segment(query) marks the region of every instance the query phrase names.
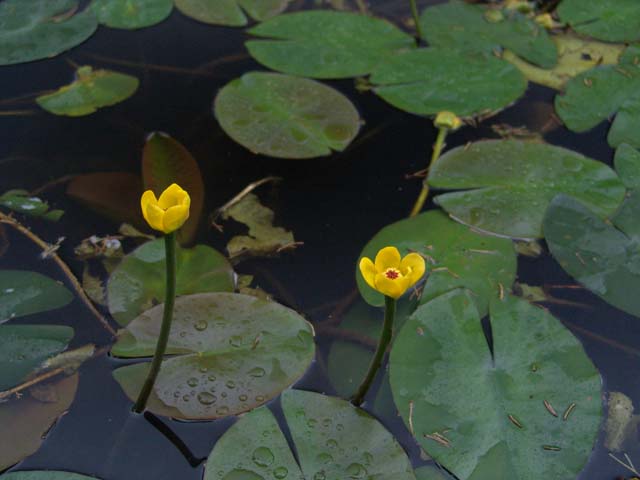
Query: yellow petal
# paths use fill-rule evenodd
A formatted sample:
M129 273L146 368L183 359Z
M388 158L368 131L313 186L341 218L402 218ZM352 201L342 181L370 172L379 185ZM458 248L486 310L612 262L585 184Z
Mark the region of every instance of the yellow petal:
M408 288L407 281L404 277L399 277L395 279L389 279L382 273L377 273L375 279L375 289L381 293L392 298L397 299L403 295Z
M366 282L370 287L375 289L375 281L376 271L375 266L371 259L367 258L368 257L364 257L360 260L359 267L360 271L362 275Z
M424 258L416 253L410 253L401 260L400 269L402 273L407 279L409 288L421 279L425 272L426 267Z
M400 253L396 247L390 246L381 249L377 254L375 260L375 268L377 272L382 272L389 268L393 268L398 269L400 265L401 259Z
M154 203L149 203L144 211L143 210L143 215L148 224L154 229L160 231L164 231L163 226L163 219L165 212L159 206Z
M188 193L175 183L173 183L163 191L158 200L159 206L165 210L173 206L179 205L183 205L186 196L188 198Z
M182 205L176 205L178 206L173 206L166 210L164 214L163 223L163 231L166 233L170 233L180 228L186 221L189 217L189 210L188 206Z
M146 213L147 207L149 204L153 204L157 205L159 203L158 202L153 191L149 190L148 190L143 193L143 194L141 198L141 209L144 216Z

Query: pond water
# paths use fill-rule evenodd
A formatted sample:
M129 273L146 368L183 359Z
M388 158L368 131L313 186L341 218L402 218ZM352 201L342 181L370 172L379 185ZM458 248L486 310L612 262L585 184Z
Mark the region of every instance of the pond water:
M244 260L236 267L237 273L255 275L254 283L281 303L297 310L318 329L316 360L294 388L339 395L327 372L333 341L346 341L334 328L355 304L382 322L382 309L364 307L356 288L354 268L364 245L384 226L407 216L420 188L420 179L406 177L426 166L437 132L431 120L397 110L370 92L359 92L352 80L325 81L352 100L366 123L356 139L344 152L307 160L287 160L253 154L227 137L212 114L212 100L221 87L247 71L266 70L246 53L242 43L249 36L241 29L204 25L174 11L168 19L150 28L132 31L100 28L87 42L53 59L2 67L0 110L25 109L32 114L0 116L0 193L17 187L33 191L66 214L57 222L18 217L48 243L65 237L58 252L79 278L84 264L76 258L72 248L91 235L115 234L118 226L67 197L64 180L70 175L106 171L139 173L142 149L148 132L163 130L182 143L198 161L206 189L205 214L215 210L252 182L271 175L283 178L281 182L260 187L255 193L277 214L275 223L290 230L303 245L272 258ZM124 362L102 353L81 366L78 392L68 413L60 418L38 451L9 470L49 469L75 471L108 480L202 478L205 458L235 418L204 422L187 422L131 413L131 403L110 373ZM622 392L636 404L640 399L640 322L579 286L546 251L539 257L518 256L517 278L520 283L545 287L554 300L543 303L581 342L603 379L605 392ZM140 89L128 100L85 117L71 118L49 114L26 101L7 100L69 83L76 64L112 69L139 77ZM538 131L552 123L554 90L530 83L526 94L512 106L476 127L466 126L447 136L446 149L487 138L498 138L492 126L506 124ZM68 325L76 329L71 348L91 343L108 348L111 337L78 298L66 307L25 318L21 323ZM69 284L55 263L39 259L40 249L17 231L5 225L0 239L9 247L0 256L0 269L34 270ZM614 150L606 144L608 124L579 135L557 125L545 134L545 141L612 165ZM598 442L579 479L613 479L632 475L610 457L604 445L604 420ZM427 463L403 421L391 410L380 419L407 451L415 468ZM222 234L203 222L196 241L223 251L229 238L243 227L229 223ZM370 2L373 11L394 21L410 18L407 2L382 0ZM635 432L626 453L640 463L640 446ZM293 2L292 10L306 7L300 2ZM282 417L277 400L272 409ZM438 208L430 200L425 209ZM419 2L421 7L440 2ZM371 400L363 408L371 410ZM0 446L12 438L2 438Z

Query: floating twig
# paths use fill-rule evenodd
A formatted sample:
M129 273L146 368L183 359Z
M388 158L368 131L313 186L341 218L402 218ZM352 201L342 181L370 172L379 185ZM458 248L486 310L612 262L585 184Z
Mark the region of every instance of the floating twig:
M566 422L573 411L575 409L576 405L575 403L571 403L567 409L565 411L562 418Z
M543 401L545 407L549 413L555 417L559 417L557 413L550 403L546 400Z
M523 428L523 426L518 419L514 416L510 414L508 414L508 419L517 427L521 429Z

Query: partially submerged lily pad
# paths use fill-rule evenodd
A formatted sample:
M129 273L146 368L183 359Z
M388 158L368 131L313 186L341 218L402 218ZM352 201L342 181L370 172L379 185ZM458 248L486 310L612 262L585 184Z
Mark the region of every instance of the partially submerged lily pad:
M273 398L303 375L314 356L313 327L296 312L274 302L262 300L247 295L224 293L209 293L183 296L176 300L174 315L167 351L173 357L165 359L148 406L154 413L185 419L214 419L249 411ZM133 320L112 349L113 355L129 358L151 357L154 353L162 319L163 305L158 305ZM138 363L115 370L114 376L131 399L137 398L150 364Z
M609 42L631 42L640 40L640 3L635 0L618 0L596 1L572 0L563 0L558 7L557 12L563 22L567 23L578 33Z
M84 116L95 112L100 108L116 104L128 98L135 93L139 84L138 79L132 76L108 70L94 70L89 66L81 66L76 72L76 80L70 84L60 88L55 92L37 97L36 102L44 109L56 115L77 116Z
M444 154L431 169L428 181L433 188L449 190L458 189L462 191L438 195L434 200L457 220L478 229L498 235L519 238L531 238L542 237L542 222L546 208L553 197L560 193L571 195L591 206L598 215L605 216L616 210L624 196L624 187L613 170L606 165L569 150L551 145L509 140L478 141L468 146L456 148Z
M38 197L30 195L28 191L19 189L14 189L6 192L0 195L0 205L15 212L29 216L42 218L51 221L58 221L65 212L57 209L50 209L49 204Z
M416 47L413 38L385 20L353 13L318 10L285 14L266 21L251 29L248 33L265 38L261 40L251 40L245 43L250 54L260 63L274 70L294 75L316 78L346 78L369 74L381 63L402 50Z
M96 480L96 477L92 477L76 473L63 471L43 470L40 471L32 470L26 471L16 471L7 473L0 477L4 480Z
M449 2L426 8L422 13L420 21L424 37L431 46L443 48L449 51L453 49L470 53L483 53L492 57L495 51L501 48L507 48L526 60L544 68L550 68L555 65L557 58L556 47L543 27L515 10L502 10L494 8L486 8L479 5L472 5L459 0L450 0Z
M127 29L138 29L154 25L166 19L170 14L173 8L173 0L93 0L91 7L95 13L100 23L112 28Z
M270 73L250 72L226 85L216 96L214 107L215 115L224 131L234 140L255 153L276 157L301 159L328 155L333 151L343 151L358 133L361 122L358 112L346 97L332 88L315 81L291 76Z
M0 323L10 319L63 307L73 300L73 294L65 287L56 281L36 272L21 270L0 270Z
M359 258L366 256L373 259L377 252L386 245L396 246L403 256L412 250L424 255L427 260L427 269L428 279L421 294L421 302L424 303L446 292L462 287L473 291L479 309L482 313L486 313L490 299L498 296L502 290L508 290L515 279L516 267L516 257L511 240L475 233L467 227L451 220L442 211L431 211L386 226L372 238L364 248ZM384 303L382 295L369 287L357 269L356 276L359 290L366 301L373 305L380 306Z
M390 356L390 378L395 401L406 424L410 426L416 439L429 455L461 479L490 478L515 478L523 480L538 480L542 478L575 479L587 461L597 437L602 416L602 385L600 376L578 340L549 313L522 300L509 296L491 303L492 354L471 295L459 291L445 294L418 309L399 333Z
M277 15L286 9L291 0L175 0L176 8L186 15L196 20L209 24L231 26L243 26L247 25L248 21L247 15L253 19L259 21L263 21Z
M444 48L426 48L399 53L388 59L373 70L371 81L375 86L375 93L396 107L415 114L432 115L444 110L451 111L463 117L498 111L517 100L525 91L527 83L522 74L512 64L493 57L485 57L452 51Z
M298 464L273 414L265 406L246 415L233 425L215 445L206 463L204 480L222 480L239 479L254 480L270 478L291 480L316 479L355 479L374 478L378 480L415 480L415 476L405 452L388 431L374 418L342 399L325 396L317 393L289 390L282 394L282 406L298 459Z
M7 65L26 62L53 57L83 42L95 32L98 23L90 8L86 8L83 12L76 13L79 4L77 0L5 0L0 3L0 65Z
M107 287L109 312L120 325L124 326L144 311L164 301L165 283L165 257L164 240L158 239L144 244L126 256L110 276ZM234 291L234 273L226 257L209 247L202 244L190 249L177 248L177 267L176 290L178 295L207 292Z

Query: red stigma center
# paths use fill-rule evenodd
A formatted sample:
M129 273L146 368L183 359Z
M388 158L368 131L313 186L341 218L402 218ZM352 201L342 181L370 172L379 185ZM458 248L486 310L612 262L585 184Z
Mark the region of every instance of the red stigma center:
M396 279L399 277L399 273L397 270L393 269L389 269L385 272L385 276L389 279Z

